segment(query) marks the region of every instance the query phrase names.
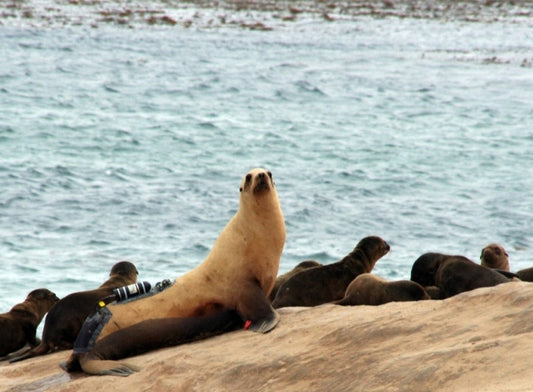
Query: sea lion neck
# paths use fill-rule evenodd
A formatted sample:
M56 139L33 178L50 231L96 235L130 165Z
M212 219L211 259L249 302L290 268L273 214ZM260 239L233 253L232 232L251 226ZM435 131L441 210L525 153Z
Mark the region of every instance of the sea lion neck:
M343 264L355 275L361 274L363 272L369 272L372 270L375 263L370 258L364 250L358 247L356 247L355 249L338 262Z

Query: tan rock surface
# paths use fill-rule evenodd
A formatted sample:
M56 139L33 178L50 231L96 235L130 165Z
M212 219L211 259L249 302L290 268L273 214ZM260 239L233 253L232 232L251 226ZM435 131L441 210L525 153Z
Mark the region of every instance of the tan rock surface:
M533 283L513 282L490 288L483 288L442 301L401 302L372 307L368 306L346 307L327 305L311 308L289 308L281 310L281 323L266 336L242 330L191 344L155 351L127 360L142 367L141 371L126 378L107 376L89 376L65 373L58 366L59 362L67 358L70 352L62 352L14 364L0 363L0 391L143 391L329 391L526 391L532 389L533 347Z

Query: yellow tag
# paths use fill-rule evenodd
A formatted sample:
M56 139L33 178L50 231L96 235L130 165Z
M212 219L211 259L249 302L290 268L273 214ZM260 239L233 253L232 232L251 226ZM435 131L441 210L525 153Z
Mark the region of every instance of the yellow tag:
M99 303L98 303L100 307L105 307L106 305L104 301L99 301Z

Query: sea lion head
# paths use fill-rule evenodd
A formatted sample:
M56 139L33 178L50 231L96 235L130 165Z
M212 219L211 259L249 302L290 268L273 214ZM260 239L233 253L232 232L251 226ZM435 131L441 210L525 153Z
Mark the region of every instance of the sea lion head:
M376 261L380 258L387 254L391 249L389 244L382 238L378 236L369 236L360 240L355 249L360 249L364 251L370 259L375 259Z
M138 272L135 266L135 265L130 262L126 261L123 261L116 263L112 268L109 275L111 278L115 275L117 275L131 278L129 279L135 281L137 280Z
M41 289L36 289L32 291L27 295L26 300L31 301L50 301L55 303L55 302L59 301L59 299L56 295L56 294L47 289L43 288L39 288Z
M32 303L41 318L53 305L59 301L59 299L56 294L45 288L40 288L32 291L28 294L26 298L25 303Z
M485 266L489 268L493 268L500 269L506 271L510 271L509 259L509 255L501 245L494 243L488 245L483 248L480 257L481 261L481 265Z
M267 192L272 189L274 189L274 184L271 172L261 168L256 168L248 172L243 179L240 188L241 193L251 192L255 195Z

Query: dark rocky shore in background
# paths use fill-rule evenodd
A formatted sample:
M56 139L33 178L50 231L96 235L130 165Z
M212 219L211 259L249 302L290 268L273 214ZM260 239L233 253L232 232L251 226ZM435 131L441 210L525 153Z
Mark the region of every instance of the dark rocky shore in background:
M368 16L379 18L393 17L398 18L432 19L490 23L500 21L533 24L533 0L459 0L455 1L421 0L380 0L376 1L362 0L222 0L195 0L189 1L167 0L134 1L128 0L49 0L45 1L23 0L4 0L0 9L0 25L16 25L40 27L53 26L72 26L79 25L95 27L112 24L134 27L145 25L161 25L181 27L214 28L223 26L267 30L294 22L324 20L333 22Z

